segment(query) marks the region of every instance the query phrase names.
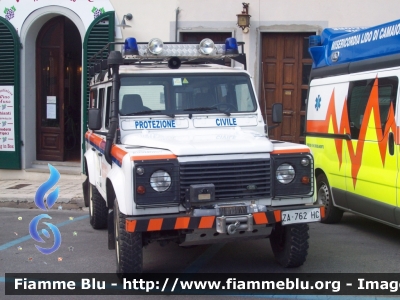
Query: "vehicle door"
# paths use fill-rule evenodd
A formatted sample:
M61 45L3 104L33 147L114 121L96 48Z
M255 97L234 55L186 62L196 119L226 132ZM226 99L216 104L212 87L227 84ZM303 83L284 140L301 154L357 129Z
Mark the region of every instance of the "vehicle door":
M346 195L348 206L352 210L395 224L394 210L396 205L397 154L393 145L396 129L394 116L395 108L395 101L398 91L398 78L395 71L387 71L383 72L374 72L351 75L347 103L347 109L351 138L347 142L345 170L347 191Z

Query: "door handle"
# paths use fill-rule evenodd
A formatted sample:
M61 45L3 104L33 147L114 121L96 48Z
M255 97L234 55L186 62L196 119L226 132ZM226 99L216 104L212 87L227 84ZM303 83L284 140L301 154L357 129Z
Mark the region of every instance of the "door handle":
M101 156L99 157L103 156L102 153L98 152L98 154L97 152L98 156Z
M294 111L286 111L288 110L285 111L284 109L283 114L284 115L294 115Z
M92 151L96 151L96 150L93 146L91 149Z
M394 154L394 136L393 132L391 132L389 133L388 142L389 153L392 157Z

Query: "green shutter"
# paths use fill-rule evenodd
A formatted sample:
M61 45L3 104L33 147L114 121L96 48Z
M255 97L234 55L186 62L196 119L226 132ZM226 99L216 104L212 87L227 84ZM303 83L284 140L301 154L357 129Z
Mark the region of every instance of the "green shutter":
M15 151L0 151L0 169L21 169L21 156L20 125L20 43L18 35L14 27L9 21L2 17L0 17L0 90L2 86L14 86L14 132L15 134L14 139ZM4 138L1 134L0 138Z
M89 106L89 85L91 77L89 75L88 61L90 57L103 48L106 44L110 42L114 42L115 14L114 10L102 14L93 21L89 27L86 33L83 45L84 60L83 67L83 125L84 123L82 137L83 135L83 139L82 148L85 153L85 147L84 138L87 126L87 110Z

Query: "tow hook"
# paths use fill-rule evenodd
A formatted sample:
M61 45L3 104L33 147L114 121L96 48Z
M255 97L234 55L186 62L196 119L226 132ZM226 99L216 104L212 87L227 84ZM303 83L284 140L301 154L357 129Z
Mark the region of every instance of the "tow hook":
M218 233L226 233L230 235L231 235L235 234L238 230L241 231L252 231L253 229L253 218L252 214L248 214L250 215L231 216L227 217L225 216L217 217L216 220L216 229Z
M230 235L232 235L236 233L236 230L240 227L240 223L241 222L237 221L233 224L230 224L227 228L227 233Z

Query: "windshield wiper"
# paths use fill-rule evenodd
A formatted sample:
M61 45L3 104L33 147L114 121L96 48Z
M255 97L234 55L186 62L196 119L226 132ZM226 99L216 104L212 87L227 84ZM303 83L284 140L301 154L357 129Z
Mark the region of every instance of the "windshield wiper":
M182 110L184 111L204 111L217 110L217 112L223 113L228 116L232 115L229 112L225 111L223 111L219 109L216 107L198 107L196 108L190 108Z
M125 114L125 116L144 115L149 114L160 114L168 116L172 118L175 118L175 114L170 114L163 112L160 110L146 110L142 111L136 112Z

